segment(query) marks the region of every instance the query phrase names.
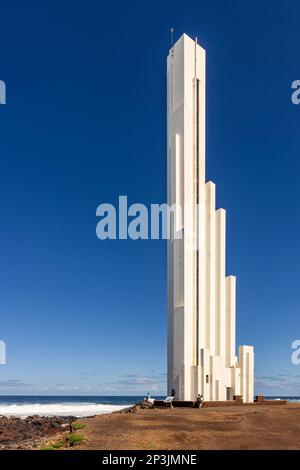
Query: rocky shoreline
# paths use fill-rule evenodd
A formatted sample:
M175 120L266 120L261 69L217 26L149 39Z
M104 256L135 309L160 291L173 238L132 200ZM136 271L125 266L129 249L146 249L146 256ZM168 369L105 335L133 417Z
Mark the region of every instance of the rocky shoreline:
M77 419L74 417L43 417L35 415L23 419L18 417L0 417L0 450L23 450L36 449L42 446L44 442L52 438L60 437L60 435L70 431L71 424Z

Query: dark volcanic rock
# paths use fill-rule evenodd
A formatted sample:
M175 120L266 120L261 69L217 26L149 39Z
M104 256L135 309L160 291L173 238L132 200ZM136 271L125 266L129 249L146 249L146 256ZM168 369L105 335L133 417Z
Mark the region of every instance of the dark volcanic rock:
M153 407L152 403L145 400L143 401L138 403L130 407L126 408L113 412L113 414L134 413L135 413L140 409L149 409L153 408Z
M0 417L0 449L29 449L39 446L43 441L45 439L61 432L68 431L68 424L76 420L76 418L52 417L42 417L34 415L23 419L15 417Z

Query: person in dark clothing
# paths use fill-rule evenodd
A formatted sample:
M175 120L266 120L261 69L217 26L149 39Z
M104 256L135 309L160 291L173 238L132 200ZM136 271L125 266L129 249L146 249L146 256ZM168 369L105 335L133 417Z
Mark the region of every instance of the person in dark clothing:
M176 393L175 389L173 387L171 391L171 396L174 397L175 397Z

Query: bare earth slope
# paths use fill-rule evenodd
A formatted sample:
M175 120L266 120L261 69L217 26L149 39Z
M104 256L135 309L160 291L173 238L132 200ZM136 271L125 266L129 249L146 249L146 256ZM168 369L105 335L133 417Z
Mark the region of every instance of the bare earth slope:
M127 413L117 413L79 420L87 426L80 432L87 440L76 449L110 450L143 449L143 450L168 449L276 449L300 449L300 404L290 404L280 406L240 406L216 408L190 409L176 408L172 409L140 409L135 412Z

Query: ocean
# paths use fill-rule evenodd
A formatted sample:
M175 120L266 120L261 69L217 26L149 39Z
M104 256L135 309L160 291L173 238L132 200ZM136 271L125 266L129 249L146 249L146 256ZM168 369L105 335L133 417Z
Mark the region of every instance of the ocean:
M107 413L123 409L140 401L145 397L137 396L0 396L0 416L10 416L25 417L34 415L45 416L68 416L85 417Z
M45 416L66 416L85 417L117 411L139 402L143 400L144 396L0 396L0 416L10 416L25 417L34 415ZM286 399L290 402L300 402L300 396L295 397L273 396L265 399ZM163 397L155 397L160 399Z

